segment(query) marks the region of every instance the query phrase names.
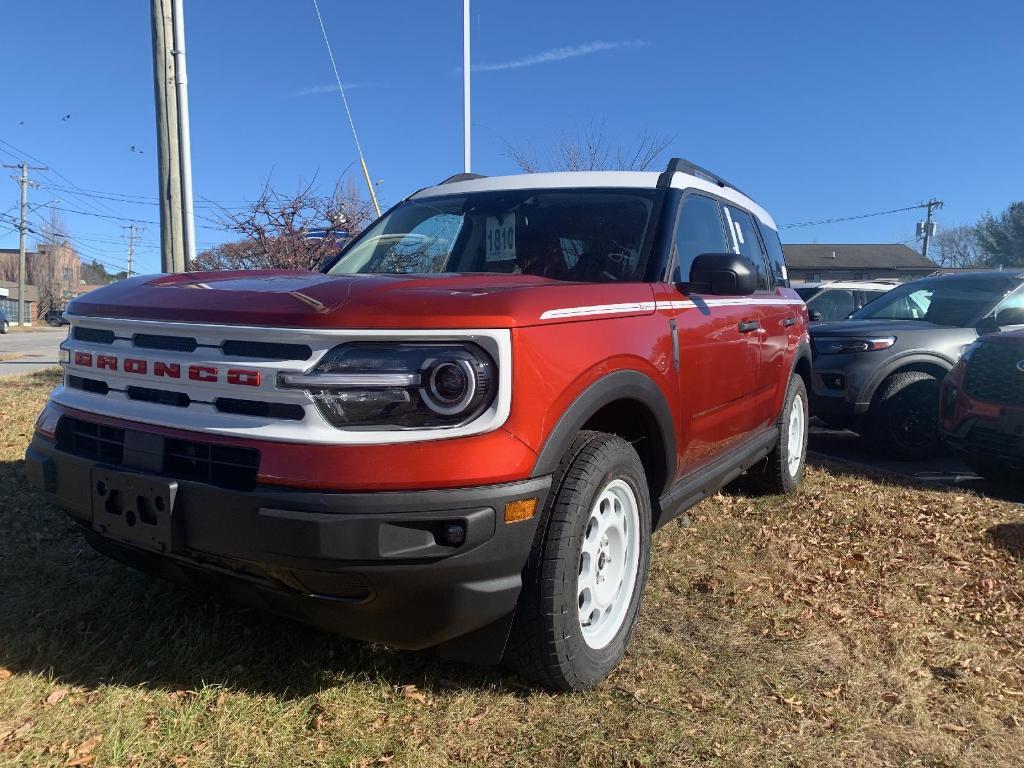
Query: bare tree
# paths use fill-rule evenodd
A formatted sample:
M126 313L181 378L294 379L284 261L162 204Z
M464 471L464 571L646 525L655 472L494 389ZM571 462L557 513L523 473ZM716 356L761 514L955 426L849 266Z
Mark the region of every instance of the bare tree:
M523 172L618 170L645 171L670 144L672 140L645 129L639 134L633 146L622 145L608 138L604 124L591 124L574 134L566 132L542 155L531 145L507 145L506 156L513 160Z
M951 268L968 268L981 266L985 264L984 256L978 239L976 227L965 225L958 225L940 230L935 239L935 261L941 266Z
M80 282L81 264L78 256L70 242L66 220L61 212L51 208L47 221L42 226L41 234L36 244L36 252L27 259L26 272L27 282L36 286L38 292L37 315L42 318L48 310L62 309L76 293Z
M242 236L242 240L223 244L199 253L191 266L192 270L267 269L317 269L325 258L337 252L339 240L354 236L373 220L372 207L360 198L353 183L350 179L346 184L338 183L329 195L316 195L312 182L302 185L295 194L285 194L277 191L268 180L257 200L240 211L221 210L220 219L225 228Z

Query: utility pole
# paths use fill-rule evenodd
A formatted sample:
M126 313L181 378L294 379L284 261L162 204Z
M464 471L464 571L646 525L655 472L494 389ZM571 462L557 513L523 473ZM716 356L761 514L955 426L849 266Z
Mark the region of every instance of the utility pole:
M931 238L935 236L936 227L933 221L933 211L942 208L944 203L933 198L919 207L927 208L927 213L926 222L918 222L918 232L919 236L923 235L922 254L924 258L928 258L929 247Z
M132 268L133 264L134 248L137 235L141 235L145 228L138 228L134 222L129 225L122 226L122 230L128 230L128 242L127 269L127 278L131 278L133 270Z
M470 38L470 0L464 0L464 33L463 38L464 48L463 52L464 96L464 172L468 174L471 170L471 136L470 105L471 101Z
M162 272L185 272L185 251L181 177L181 149L179 137L179 115L176 94L176 70L173 58L174 40L174 27L171 0L151 0L151 13L159 179L161 262Z
M192 183L190 126L185 45L185 31L183 13L183 0L173 0L172 8L173 22L173 48L179 131L179 147L183 225L185 269L196 259L196 247Z
M49 169L45 166L30 166L24 161L18 165L4 164L5 168L20 169L21 175L17 179L21 187L20 204L19 247L18 289L17 320L19 326L24 324L25 316L24 306L25 302L26 243L27 224L26 220L27 212L27 189L29 185L28 170L45 171Z

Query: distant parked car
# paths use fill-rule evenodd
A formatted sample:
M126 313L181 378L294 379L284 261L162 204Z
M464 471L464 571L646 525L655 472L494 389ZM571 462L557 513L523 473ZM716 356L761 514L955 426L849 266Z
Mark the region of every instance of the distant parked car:
M7 334L10 328L10 324L7 316L4 310L0 309L0 334Z
M956 363L963 348L983 333L1024 325L1024 275L1014 272L978 272L931 277L903 284L859 310L846 321L810 325L813 355L811 411L831 426L853 428L876 443L886 453L901 460L932 456L942 446L938 436L939 384Z
M794 286L797 292L807 305L811 322L841 320L845 319L868 303L896 287L898 283L871 281L835 281L837 282L817 283Z
M944 439L962 454L970 467L980 475L995 480L1019 478L1024 466L1024 331L984 336L969 346L943 383L940 401L940 428Z
M70 323L65 319L63 310L58 310L54 309L46 312L43 320L53 327L59 327L65 325L70 325Z

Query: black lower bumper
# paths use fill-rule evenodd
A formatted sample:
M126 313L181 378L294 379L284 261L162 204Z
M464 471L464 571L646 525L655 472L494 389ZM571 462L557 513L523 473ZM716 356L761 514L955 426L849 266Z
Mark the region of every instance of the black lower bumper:
M1024 468L1024 424L1017 421L1004 420L998 421L975 418L968 418L961 422L955 431L943 431L942 436L945 442L960 453L1002 463L1008 468Z
M137 568L195 586L222 592L235 599L351 637L411 649L437 646L488 628L507 626L521 588L521 574L533 541L538 518L506 524L503 511L508 502L536 497L538 511L543 508L550 477L466 489L370 493L324 493L259 486L253 491L238 491L105 465L58 449L55 443L36 435L26 455L26 470L33 484L45 492L83 527L86 537L97 550Z

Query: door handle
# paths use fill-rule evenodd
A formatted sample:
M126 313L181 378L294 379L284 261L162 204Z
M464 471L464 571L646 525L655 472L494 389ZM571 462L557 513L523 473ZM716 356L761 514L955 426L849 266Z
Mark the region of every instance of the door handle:
M782 320L781 323L782 327L790 327L798 323L798 318L794 317L789 317Z
M748 333L756 331L760 329L760 323L756 320L751 321L745 321L738 324L739 333Z

